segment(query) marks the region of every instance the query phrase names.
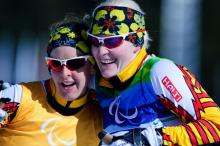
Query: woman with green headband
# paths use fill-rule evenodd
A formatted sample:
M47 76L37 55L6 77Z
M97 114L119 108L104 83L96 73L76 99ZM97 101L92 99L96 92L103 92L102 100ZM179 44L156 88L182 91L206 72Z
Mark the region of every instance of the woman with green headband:
M0 122L1 126L0 131L0 146L22 146L26 144L32 146L36 145L41 146L97 146L99 142L98 134L101 130L102 125L101 114L98 104L94 100L95 96L94 92L89 86L90 77L94 72L93 66L94 62L92 57L89 54L89 50L86 38L86 33L87 29L86 25L80 22L75 22L70 19L67 19L52 26L49 42L47 49L48 56L45 58L51 77L51 79L40 81L12 85L6 89L0 92L0 117L2 118Z
M101 76L97 75L96 80L97 87L96 88L97 98L103 110L103 118L104 130L99 136L102 141L101 145L110 145L114 146L118 145L128 146L133 145L137 146L148 145L154 146L163 145L170 145L193 146L214 143L220 141L220 110L216 103L213 101L201 86L192 73L184 67L176 64L169 60L153 56L147 54L146 47L148 40L148 36L145 27L144 14L137 3L131 0L107 0L96 7L93 13L93 21L90 29L88 33L91 44L91 49L100 71Z

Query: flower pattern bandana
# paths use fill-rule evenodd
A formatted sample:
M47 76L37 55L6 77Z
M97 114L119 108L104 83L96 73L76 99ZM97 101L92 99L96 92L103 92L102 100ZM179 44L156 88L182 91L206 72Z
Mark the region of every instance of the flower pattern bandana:
M77 49L81 52L86 55L90 54L90 51L89 46L87 43L87 32L86 34L87 29L78 25L79 26L69 23L58 26L55 30L54 30L51 32L50 37L47 48L47 53L49 57L53 49L54 49L61 46L69 46ZM89 60L92 64L95 64L95 62L92 56L91 57L90 55Z
M85 54L89 54L89 48L87 43L86 42L87 36L86 31L86 27L85 29L81 28L77 28L73 27L73 24L63 24L65 25L61 25L55 29L55 30L51 32L50 37L48 44L47 51L49 57L51 52L51 51L56 48L62 46L69 46L78 49L83 53Z
M131 32L138 32L129 35L124 39L128 41L129 41L136 45L142 47L144 40L143 35L144 37L145 25L144 14L140 12L133 9L127 7L113 6L102 6L95 9L93 17L93 21L91 26L90 33L94 35L101 36L110 36L114 35L114 36L123 34L127 34Z

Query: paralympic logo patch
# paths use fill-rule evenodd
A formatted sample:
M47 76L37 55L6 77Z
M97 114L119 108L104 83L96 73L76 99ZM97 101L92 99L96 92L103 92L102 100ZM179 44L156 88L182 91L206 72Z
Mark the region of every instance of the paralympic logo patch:
M47 138L50 145L53 146L63 145L64 146L71 146L75 144L76 144L76 140L73 136L72 140L68 141L63 140L57 135L55 131L56 131L56 128L60 127L58 126L60 122L63 119L57 118L53 118L46 120L42 125L40 130L42 131L40 132L47 134ZM50 130L47 130L48 129Z

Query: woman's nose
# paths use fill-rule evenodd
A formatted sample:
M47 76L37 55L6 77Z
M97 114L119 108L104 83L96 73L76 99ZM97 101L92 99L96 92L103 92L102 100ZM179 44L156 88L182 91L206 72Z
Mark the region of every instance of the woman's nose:
M97 49L99 49L99 53L100 55L104 55L108 53L109 53L109 51L107 47L103 45L102 45Z
M65 66L67 65L63 65L62 68L62 75L65 76L70 76L72 71Z

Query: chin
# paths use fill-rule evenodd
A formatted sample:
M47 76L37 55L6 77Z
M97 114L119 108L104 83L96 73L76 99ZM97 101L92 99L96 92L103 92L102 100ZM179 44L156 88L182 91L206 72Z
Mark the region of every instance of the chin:
M106 73L102 73L102 75L103 77L108 79L109 78L113 77L118 74L112 74Z
M79 97L74 98L72 97L66 97L64 98L68 101L72 101L77 99Z
M66 99L64 100L70 101L74 100L78 98L78 96L74 94L65 94L63 97Z
M113 70L102 70L101 75L105 78L110 78L116 76L117 76L118 72Z

